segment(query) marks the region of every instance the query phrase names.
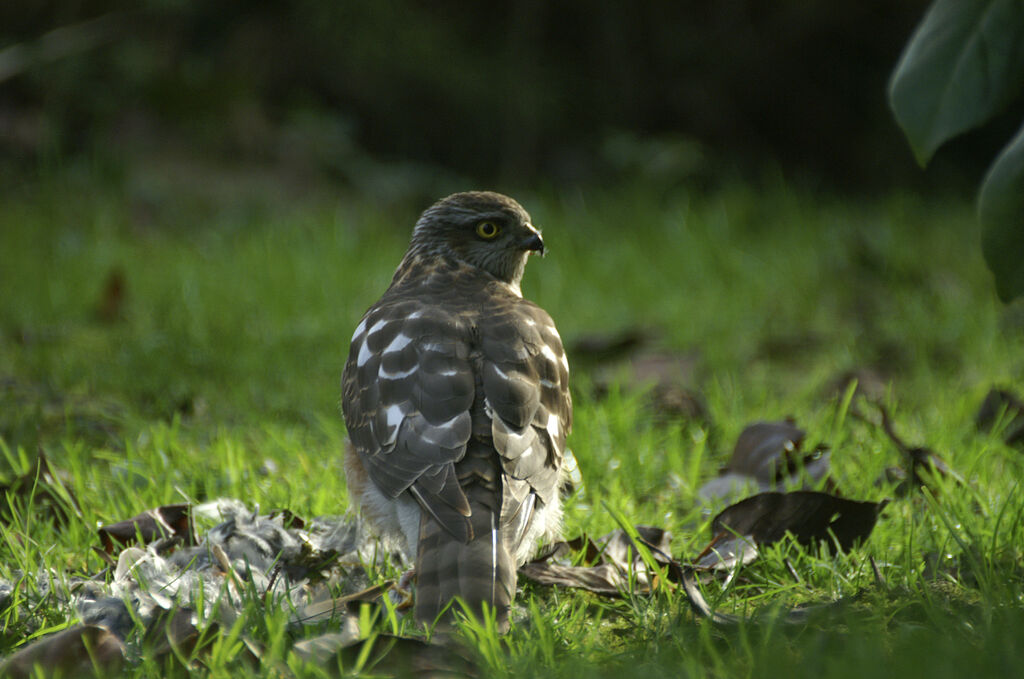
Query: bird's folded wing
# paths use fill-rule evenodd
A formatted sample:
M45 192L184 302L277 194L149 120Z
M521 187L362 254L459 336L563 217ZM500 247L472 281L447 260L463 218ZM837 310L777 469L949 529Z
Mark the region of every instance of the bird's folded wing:
M571 428L572 410L568 382L568 366L561 340L548 314L529 301L521 300L516 304L495 312L481 328L481 344L483 355L482 382L488 408L491 414L491 433L505 472L510 478L509 488L516 496L524 495L522 480L544 503L552 503L557 493L566 436ZM518 512L518 507L505 508L506 512Z
M349 435L375 485L387 496L396 497L407 490L453 535L467 541L473 532L467 519L470 506L455 476L454 463L463 458L472 428L470 410L474 400L475 384L467 343L459 337L458 320L437 309L426 310L411 303L400 302L373 307L356 329L343 376L343 408Z

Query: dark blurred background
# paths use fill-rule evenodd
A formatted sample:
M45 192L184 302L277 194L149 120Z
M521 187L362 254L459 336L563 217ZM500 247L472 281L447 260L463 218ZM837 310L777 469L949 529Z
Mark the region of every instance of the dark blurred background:
M118 167L127 160L164 152L288 168L298 177L326 177L335 184L358 184L361 176L385 163L422 173L449 173L477 184L560 185L633 179L673 183L778 171L840 190L872 190L895 185L968 186L975 183L1020 116L957 142L925 174L916 165L885 104L886 82L903 46L928 5L927 0L748 0L621 2L578 0L467 3L448 0L381 0L366 3L314 0L9 0L0 4L0 161L8 179L34 167L83 157Z

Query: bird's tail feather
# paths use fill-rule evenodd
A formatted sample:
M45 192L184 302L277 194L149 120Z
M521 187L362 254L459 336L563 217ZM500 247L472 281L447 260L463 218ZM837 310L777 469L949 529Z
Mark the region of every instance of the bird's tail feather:
M415 614L417 621L433 623L455 597L460 597L477 616L481 615L485 603L494 610L499 630L508 627L508 614L516 590L516 566L505 531L501 530L498 513L488 506L470 498L472 534L468 542L459 541L425 512L421 518L419 546L416 563L417 583Z

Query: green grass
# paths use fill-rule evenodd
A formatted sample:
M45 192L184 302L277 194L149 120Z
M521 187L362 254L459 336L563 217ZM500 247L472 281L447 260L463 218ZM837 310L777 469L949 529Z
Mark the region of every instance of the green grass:
M878 500L894 492L875 481L899 456L880 430L838 413L840 376L855 369L875 379L904 439L939 451L970 484L896 500L885 511L869 541L849 554L808 553L789 545L774 547L725 592L711 585L706 595L722 609L751 617L734 629L693 618L681 590L614 599L524 584L519 597L525 616L506 638L467 627L462 634L487 676L814 676L819 677L1013 675L1024 665L1024 497L1019 488L1024 458L993 433L976 432L973 416L990 386L1024 386L1024 313L998 305L981 258L971 204L900 194L847 200L778 183L698 193L639 190L520 193L552 252L530 264L523 289L554 316L565 340L637 326L656 329L660 348L697 357L690 385L706 403L710 423L665 421L652 411L645 391L623 383L598 400L586 369L575 370L576 425L570 440L586 484L567 507L565 533L599 535L617 527L608 506L635 523L670 528L675 556L694 557L708 540L709 509L697 504L697 490L726 459L739 432L751 421L793 415L812 443L831 444L834 477L848 498ZM342 513L348 505L341 462L344 430L338 410L340 374L354 324L387 285L421 205L381 204L357 196L212 189L66 173L8 189L0 208L0 469L8 481L27 470L41 449L80 503L81 517L59 525L35 497L9 496L0 528L0 578L20 585L0 620L0 654L69 621L24 573L93 574L104 569L94 528L164 503L231 497L308 517ZM224 629L197 676L318 676L289 650L297 639L324 631L289 632L282 614L253 601L239 624L265 650L261 668L246 664L231 633ZM113 269L123 272L124 300L114 323L97 319L105 282ZM788 607L837 602L796 625L783 621ZM145 659L128 666L130 677L170 671ZM869 558L878 564L885 582L876 581Z

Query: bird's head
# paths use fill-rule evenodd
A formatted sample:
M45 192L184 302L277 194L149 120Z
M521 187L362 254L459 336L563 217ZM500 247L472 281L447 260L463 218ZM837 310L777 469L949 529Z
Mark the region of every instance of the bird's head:
M531 224L529 214L514 200L501 194L492 192L465 192L451 195L439 201L425 211L416 223L409 250L410 254L433 256L448 256L488 272L499 280L518 287L522 277L528 255L533 251L543 255L545 248L539 231Z

